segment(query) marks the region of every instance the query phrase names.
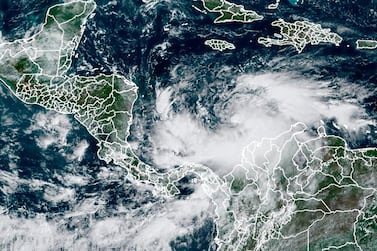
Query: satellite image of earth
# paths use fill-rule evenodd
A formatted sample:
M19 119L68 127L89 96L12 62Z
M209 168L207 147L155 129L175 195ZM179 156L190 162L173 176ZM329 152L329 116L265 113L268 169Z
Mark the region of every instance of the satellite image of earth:
M354 250L377 251L377 0L119 0L0 0L0 250L11 251L26 250L112 250L141 251L172 250L187 251L206 250L233 251L250 250L279 251Z

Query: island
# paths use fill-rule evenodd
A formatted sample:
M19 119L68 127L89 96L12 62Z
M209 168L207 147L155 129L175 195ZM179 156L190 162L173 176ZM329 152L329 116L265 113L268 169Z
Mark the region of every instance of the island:
M267 9L277 9L279 6L281 0L276 0L275 3L272 3L267 6ZM291 5L296 6L299 4L299 0L288 0L288 1ZM300 2L302 3L303 0Z
M40 31L30 37L0 44L0 81L21 101L28 104L34 104L64 114L70 114L87 129L90 135L96 139L98 148L97 154L100 160L123 167L128 178L136 184L142 183L153 187L153 192L167 198L171 198L180 192L175 183L187 175L194 175L205 184L215 184L221 186L221 179L209 168L199 164L188 163L166 172L161 172L140 160L133 151L128 141L130 126L132 122L132 111L134 103L138 97L136 84L118 74L100 74L93 76L82 76L68 73L76 50L82 37L88 19L93 15L96 5L93 0L78 0L55 5L49 8Z
M317 45L322 42L331 43L339 46L342 41L342 37L337 34L330 31L330 29L323 29L320 24L317 24L306 21L296 21L292 23L287 22L282 19L278 19L270 24L280 28L280 34L274 36L278 38L260 37L258 39L258 43L270 48L273 45L280 45L278 46L290 45L294 46L298 53L301 53L308 44Z
M205 40L204 44L209 46L210 47L214 50L221 51L228 50L226 49L232 50L236 48L234 44L231 43L224 40L216 39Z
M277 9L279 7L280 1L281 0L276 0L275 3L272 3L267 6L267 9Z
M359 49L367 49L372 50L377 48L377 40L357 40L356 43L356 48Z
M207 12L217 13L221 15L215 19L214 23L241 22L244 23L249 23L263 19L263 17L252 10L245 10L244 5L239 5L229 2L225 0L201 0L204 8Z
M122 167L130 180L153 186L153 192L169 199L180 192L175 183L186 176L194 176L214 205L214 220L217 227L214 240L218 250L290 250L294 247L301 250L318 250L326 247L356 249L368 249L371 242L377 238L375 213L377 209L377 152L376 148L351 149L342 138L326 134L324 128L319 128L317 137L307 133L309 129L302 123L296 123L288 130L273 138L264 138L260 141L251 143L244 148L241 161L226 176L220 176L204 165L189 163L161 172L141 161L134 153L128 141L134 103L138 96L136 84L117 74L100 74L93 76L82 76L68 73L72 59L82 37L87 20L91 17L96 6L94 0L77 0L53 6L48 9L44 23L39 32L30 37L0 44L0 80L20 100L29 104L35 104L60 113L73 115L98 142L98 158ZM309 43L315 44L324 41L340 44L341 40L336 34L308 22L282 23L278 24L283 39L267 44L292 45L301 50ZM231 47L231 43L221 40L212 40L211 44L220 48Z

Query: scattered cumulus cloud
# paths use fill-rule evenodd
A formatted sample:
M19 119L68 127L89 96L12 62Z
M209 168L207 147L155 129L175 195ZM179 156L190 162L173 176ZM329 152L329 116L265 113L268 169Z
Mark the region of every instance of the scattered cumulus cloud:
M78 128L72 125L70 119L67 115L61 114L51 111L45 112L39 112L35 114L32 118L32 124L25 132L35 137L36 144L43 150L45 150L51 146L57 147L65 150L59 151L61 155L71 161L82 161L84 157L89 146L88 140L84 139L78 139L78 140L74 138L70 139L67 137L72 136L72 131Z
M147 221L134 237L133 240L135 246L144 250L170 250L169 243L178 237L192 232L195 228L203 224L208 215L207 211L212 211L212 204L209 198L201 186L197 186L194 193L191 196L184 200L175 200L168 203L164 206L164 210L160 213L155 215ZM197 224L193 226L193 219L197 218Z
M208 217L208 210L213 206L208 197L202 188L198 187L192 195L184 200L172 200L161 203L148 203L139 208L124 211L120 208L117 215L101 218L92 217L96 212L101 210L101 200L97 198L88 198L73 207L72 212L65 214L63 218L58 216L49 220L42 214L38 214L34 217L26 219L3 214L0 215L0 231L4 234L0 235L0 242L16 250L28 250L29 246L41 250L61 249L68 250L88 250L89 246L104 249L120 248L122 250L171 250L170 243L180 236L191 233L197 228L203 225ZM63 227L70 222L81 225L78 231L71 231ZM59 195L59 199L68 200L74 195L67 189ZM91 219L84 221L80 224L80 219ZM53 197L53 191L48 195ZM195 217L195 224L192 223Z
M32 119L33 123L27 132L30 133L41 130L44 133L36 139L38 146L43 149L47 149L50 146L55 144L61 146L67 146L67 137L72 127L71 123L67 115L57 113L52 111L45 112L40 112L34 115Z

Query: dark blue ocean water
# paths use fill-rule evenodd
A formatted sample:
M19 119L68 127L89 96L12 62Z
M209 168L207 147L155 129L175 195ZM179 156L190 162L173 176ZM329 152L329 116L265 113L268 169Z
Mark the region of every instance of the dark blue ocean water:
M331 4L327 1L305 1L303 5L293 6L284 0L276 13L265 9L265 1L244 2L245 6L253 9L266 16L265 20L252 25L238 24L227 24L215 26L211 17L201 15L192 8L190 1L162 1L148 11L141 1L128 0L112 5L105 1L99 1L95 17L89 21L72 68L69 72L88 75L116 72L131 78L139 86L139 96L133 112L135 119L131 129L130 141L139 143L135 150L144 161L154 164L149 152L152 147L149 133L159 118L155 112L155 88L157 84L164 87L177 85L180 79L171 79L170 70L179 64L182 70L181 78L190 76L190 85L179 93L183 98L172 106L176 112L187 111L198 117L199 106L205 107L209 113L198 119L210 130L215 130L222 122L215 110L215 104L221 102L221 93L235 88L233 76L242 73L281 72L294 70L303 76L321 81L333 81L334 89L338 80L350 82L369 90L369 94L360 98L358 93L346 98L359 98L360 105L366 109L370 118L377 119L377 53L358 51L353 48L353 42L361 36L367 38L377 33L377 17L368 10L376 7L375 1L353 1L349 10L351 0ZM6 209L5 214L16 217L31 218L42 213L47 220L62 219L64 228L70 231L83 231L91 226L85 223L91 217L98 219L119 216L119 208L136 209L149 203L164 204L148 190L140 190L128 181L124 172L117 167L103 163L96 156L96 143L85 130L71 116L67 116L70 125L66 145L53 144L43 150L38 144L38 138L46 134L42 129L28 132L35 122L36 115L48 112L37 106L25 105L12 96L8 90L1 86L0 107L1 120L0 157L0 206ZM307 47L303 53L298 55L292 48L265 48L255 42L260 35L271 35L279 30L270 27L270 21L282 16L291 21L307 16L311 21L326 23L331 29L347 25L347 30L338 29L345 41L340 47L325 45L317 47ZM42 22L46 8L58 1L0 1L0 29L4 38L11 40L23 37L26 31ZM173 250L209 250L215 231L213 221L209 219L191 235L179 237L170 244ZM345 137L352 147L375 146L377 142L374 126L370 128L371 134L366 135L342 132L333 127L330 119L326 124L329 132ZM210 51L202 45L204 40L213 36L225 37L236 45L237 49L231 53L221 53ZM102 205L99 210L89 217L89 213L78 216L63 217L75 211L77 206L91 199ZM89 143L84 158L80 161L67 158L74 144L84 139ZM60 189L72 189L75 195L69 200L52 200L46 195ZM193 191L182 181L182 194L179 199L183 199ZM83 179L85 183L72 183L67 176ZM158 45L166 42L170 44L167 50L162 50ZM111 179L102 178L103 170L111 174ZM218 71L225 66L229 67L231 74ZM177 33L165 33L163 28L176 29Z

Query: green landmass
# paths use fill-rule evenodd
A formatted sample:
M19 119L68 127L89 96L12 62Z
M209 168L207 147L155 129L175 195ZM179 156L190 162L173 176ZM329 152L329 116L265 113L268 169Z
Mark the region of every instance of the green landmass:
M331 43L337 46L342 42L342 38L337 34L329 31L331 29L323 29L321 25L312 23L305 21L296 21L293 23L286 22L282 18L271 23L272 26L280 27L280 34L281 38L259 37L257 42L267 47L271 47L273 45L284 46L289 45L294 46L298 53L301 53L308 44L317 45L322 42L323 43Z
M377 41L375 40L357 40L356 43L356 48L359 49L368 49L372 50L377 48Z
M135 84L116 74L89 76L69 75L67 72L72 62L73 55L83 34L83 27L97 5L91 0L83 0L56 5L49 9L42 30L30 38L0 44L0 80L24 103L35 104L65 114L72 114L98 142L98 156L103 160L122 166L132 180L153 185L155 190L169 196L180 193L175 183L187 175L193 175L199 178L215 207L215 221L218 228L215 241L220 250L259 249L277 250L281 248L302 247L324 248L330 246L360 246L375 250L377 223L375 219L377 184L377 151L372 148L354 150L349 148L344 140L338 137L321 134L311 140L305 132L306 128L301 122L293 125L291 129L276 138L251 143L243 151L241 164L236 167L226 176L220 177L204 166L197 164L186 164L164 173L158 172L138 159L127 141L132 120L132 109L137 96L137 88ZM292 24L281 21L275 25L280 26L283 39L278 41L264 40L268 44L291 44L301 51L308 42L314 44L325 41L338 44L342 41L338 35L309 22L296 22ZM243 10L239 6L223 1L212 1L206 8L221 13L234 13ZM227 3L229 8L224 9Z
M66 74L72 62L72 58L82 36L86 22L97 6L93 0L79 0L56 5L48 9L45 20L40 32L29 38L0 44L0 80L22 101L29 104L35 104L65 114L73 114L75 119L79 121L98 142L98 155L100 159L117 164L125 168L129 173L130 178L158 186L156 189L167 195L172 195L179 192L167 175L161 176L153 169L139 160L132 151L127 140L129 133L129 128L132 121L132 109L137 96L137 86L123 77L115 74L109 75L102 74L90 77ZM177 180L180 175L176 175Z
M132 119L132 111L134 103L137 98L137 86L132 82L117 74L89 76L81 76L66 73L72 64L72 58L81 39L87 19L91 16L96 7L94 0L78 0L56 5L48 9L45 20L40 31L30 38L17 40L13 42L5 42L0 44L0 80L22 101L29 104L34 104L65 114L72 114L76 120L80 122L98 142L98 157L108 163L111 162L122 167L128 173L127 177L136 183L140 182L154 186L154 191L164 196L170 197L180 193L175 183L185 176L191 174L198 176L202 182L220 185L221 179L209 169L201 165L188 164L164 173L157 171L141 161L133 152L127 140Z
M231 43L224 40L216 39L205 40L204 44L209 46L210 47L214 50L221 51L228 50L226 49L231 50L235 49L235 48L234 44Z
M231 186L231 190L235 193L237 193L241 191L245 188L245 180L241 178L236 178L232 181Z
M232 212L234 219L226 222L226 216L217 221L219 228L232 228L229 232L221 232L217 237L222 241L221 250L289 250L293 249L304 250L309 246L311 250L319 250L332 246L351 250L355 247L362 246L367 250L373 250L377 245L376 237L377 223L375 216L377 205L376 199L377 189L377 152L374 148L351 150L347 145L343 138L322 133L315 138L309 139L305 133L306 128L302 123L297 123L288 131L273 139L265 139L261 142L253 142L244 149L242 160L242 164L235 167L232 172L224 177L226 181L230 183L230 191L228 212Z
M263 19L263 16L259 15L254 11L250 10L245 10L244 6L235 4L225 0L201 0L203 5L204 9L208 11L208 12L217 13L220 15L214 21L214 23L218 23L237 22L249 23Z

